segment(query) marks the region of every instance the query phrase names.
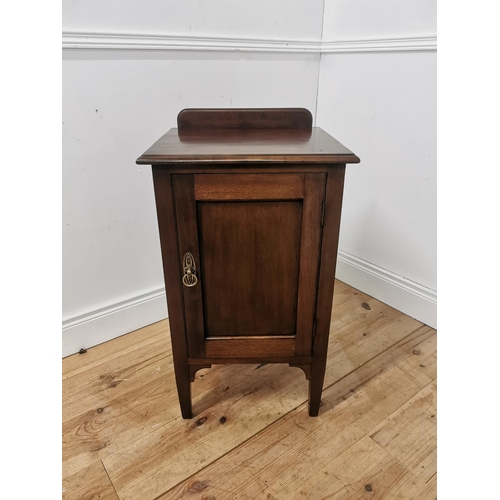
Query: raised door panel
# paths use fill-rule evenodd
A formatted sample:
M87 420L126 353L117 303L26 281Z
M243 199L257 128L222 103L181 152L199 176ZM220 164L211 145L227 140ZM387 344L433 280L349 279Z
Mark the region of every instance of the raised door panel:
M197 207L200 242L200 268L203 276L202 287L206 337L295 335L298 285L302 206L302 200L288 201L253 201L198 203Z
M321 234L321 215L325 186L325 174L177 174L172 176L180 261L187 252L192 255L196 285L183 287L185 322L190 357L218 358L264 356L307 356L311 354Z

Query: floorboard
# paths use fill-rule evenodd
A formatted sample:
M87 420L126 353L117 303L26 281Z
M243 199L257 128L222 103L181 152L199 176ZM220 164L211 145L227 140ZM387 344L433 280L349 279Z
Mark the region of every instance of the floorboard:
M180 417L175 387L167 319L63 360L63 498L112 498L146 500L159 498L222 499L338 498L431 499L436 498L436 334L434 330L341 282L336 283L327 368L320 417L310 418L307 414L307 384L302 371L283 365L218 365L199 371L192 387L195 418L187 421Z

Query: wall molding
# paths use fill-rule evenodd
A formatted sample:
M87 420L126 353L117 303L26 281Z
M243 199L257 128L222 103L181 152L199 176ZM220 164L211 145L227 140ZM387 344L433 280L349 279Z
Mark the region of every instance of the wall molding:
M339 249L338 256L336 278L410 316L432 327L437 329L437 292L433 290L396 274Z
M159 288L139 295L80 314L64 318L62 325L62 353L63 357L76 353L82 348L91 347L166 318L168 314L166 307L166 296L164 288Z
M181 50L204 51L237 51L260 52L311 52L316 53L320 52L321 42L306 40L286 40L247 38L208 37L159 35L142 33L131 34L117 33L75 32L63 32L62 39L62 49L69 49L139 50Z
M371 39L348 40L326 41L322 42L321 53L327 53L365 52L380 52L437 51L437 36L423 36L421 37L387 38Z
M123 33L83 32L62 32L62 49L121 50L165 50L259 52L318 53L372 52L417 51L430 51L437 50L437 36L432 36L344 40L321 41L317 40L287 40L248 38L209 37L158 35L142 33L128 34Z

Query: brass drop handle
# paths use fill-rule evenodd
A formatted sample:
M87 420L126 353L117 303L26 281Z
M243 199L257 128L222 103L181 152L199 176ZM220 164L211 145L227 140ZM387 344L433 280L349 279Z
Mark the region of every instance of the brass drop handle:
M184 253L183 262L183 276L182 280L183 284L187 287L194 287L198 283L198 279L196 275L196 266L195 261L193 256L190 252Z

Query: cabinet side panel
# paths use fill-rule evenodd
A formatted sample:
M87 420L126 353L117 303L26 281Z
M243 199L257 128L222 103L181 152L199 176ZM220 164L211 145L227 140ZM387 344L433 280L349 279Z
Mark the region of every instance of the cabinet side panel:
M165 283L168 305L172 347L176 380L181 405L184 414L184 408L190 408L191 402L187 353L181 287L180 265L178 255L171 184L171 177L168 172L161 168L153 168L153 175L158 223Z
M343 192L345 169L345 165L340 165L329 169L327 176L324 223L320 262L318 293L316 311L316 334L313 345L313 359L310 382L310 415L317 415L324 378L326 363L332 307L340 225Z
M321 237L321 215L323 202L325 195L325 174L306 174L304 181L304 199L300 256L300 269L298 293L296 355L301 356L311 355L314 315L315 317L316 296L318 281L318 271Z

